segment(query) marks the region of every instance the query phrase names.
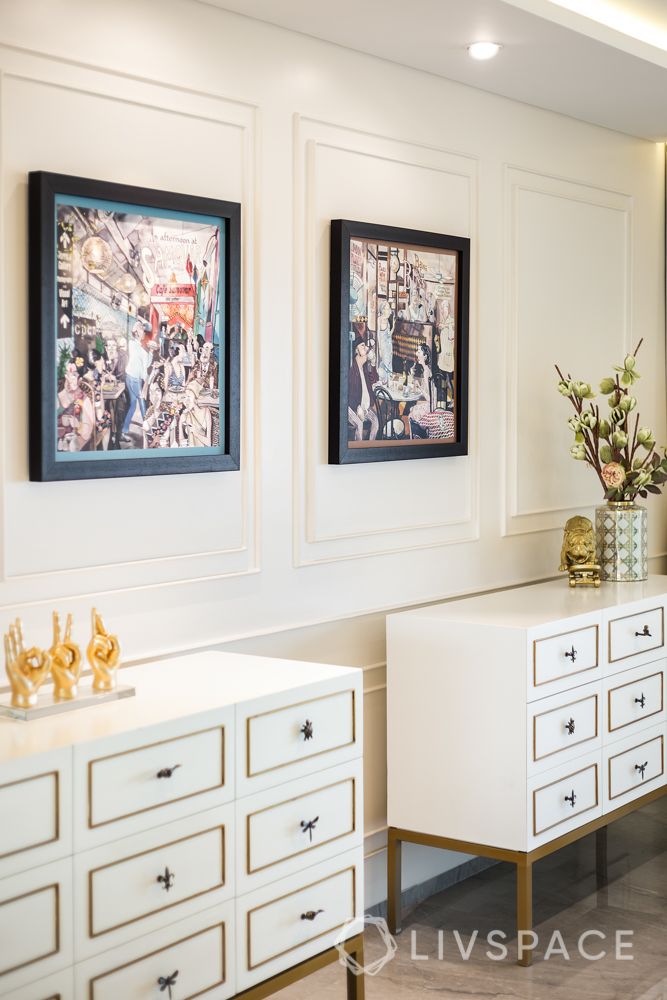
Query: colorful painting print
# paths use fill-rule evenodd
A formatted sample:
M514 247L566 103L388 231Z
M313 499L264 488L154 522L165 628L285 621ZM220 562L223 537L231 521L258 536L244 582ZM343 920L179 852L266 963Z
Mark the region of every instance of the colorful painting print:
M238 347L239 205L41 173L30 174L31 288L42 288L31 302L31 478L40 480L85 478L238 469Z
M331 235L332 282L331 301L331 390L329 462L337 464L466 454L467 450L467 403L469 243L467 239L340 220L333 221Z

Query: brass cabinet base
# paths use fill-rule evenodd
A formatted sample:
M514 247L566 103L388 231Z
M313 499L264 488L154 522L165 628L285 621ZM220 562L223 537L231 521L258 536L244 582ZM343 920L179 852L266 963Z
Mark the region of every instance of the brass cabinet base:
M232 1000L262 1000L293 984L341 958L336 947L332 947L267 980L236 995ZM357 975L347 968L347 1000L365 1000L365 987L363 974ZM363 967L363 933L347 940L344 945L346 951L359 965Z
M667 793L667 784L565 834L528 852L523 852L500 848L394 827L388 827L387 878L388 892L387 901L389 930L394 934L401 933L401 847L403 842L460 852L512 863L516 865L517 881L517 942L520 932L532 932L532 867L535 862L592 833L596 833L596 874L598 889L607 881L607 825L658 799ZM517 963L528 967L532 962L532 949L525 945Z

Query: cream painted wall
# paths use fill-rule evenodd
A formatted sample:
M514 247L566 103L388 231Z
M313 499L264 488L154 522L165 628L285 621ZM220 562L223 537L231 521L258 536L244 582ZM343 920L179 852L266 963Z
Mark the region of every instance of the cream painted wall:
M233 641L241 646L366 666L368 853L382 847L384 819L384 609L547 577L557 564L560 526L573 510L587 511L598 497L593 475L569 459L565 406L554 391L554 360L591 380L643 335L641 397L644 417L666 441L664 311L664 149L214 9L195 0L22 0L0 0L0 365L2 413L0 432L0 628L21 613L32 642L47 642L50 609L74 610L83 640L93 600L120 634L129 659ZM26 433L26 176L35 168L242 201L243 208L243 468L240 473L82 483L28 484ZM340 216L472 237L470 455L462 458L340 468L326 465L328 219ZM650 552L659 557L667 550L667 516L660 500L651 504ZM415 860L411 881L435 870L432 861ZM372 903L383 891L373 869Z

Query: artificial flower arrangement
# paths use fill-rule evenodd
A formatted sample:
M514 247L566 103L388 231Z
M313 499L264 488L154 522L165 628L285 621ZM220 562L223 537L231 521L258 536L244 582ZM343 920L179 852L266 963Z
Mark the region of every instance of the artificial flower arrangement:
M636 366L636 357L641 345L641 339L633 354L625 356L622 366L614 366L615 375L604 377L600 383L600 393L608 398L609 410L607 417L600 416L600 406L592 402L596 397L589 383L573 380L569 374L565 378L557 364L556 369L559 376L558 391L572 403L576 413L567 421L575 436L575 441L570 450L573 459L587 462L595 471L602 485L606 499L613 502L633 501L637 495L646 498L649 493L659 494L667 480L667 452L662 448L662 457L656 447L653 432L650 428L640 425L640 416L636 413L637 399L630 391L640 376Z

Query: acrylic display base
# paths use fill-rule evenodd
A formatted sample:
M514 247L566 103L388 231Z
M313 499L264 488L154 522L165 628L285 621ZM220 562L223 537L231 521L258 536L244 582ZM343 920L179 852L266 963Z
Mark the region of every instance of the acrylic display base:
M26 708L17 708L10 704L11 695L5 695L0 701L0 717L24 722L77 710L134 696L136 692L134 687L126 685L121 685L110 691L95 692L90 685L80 690L79 695L74 699L62 701L56 701L51 690L38 695L37 703L34 707Z

